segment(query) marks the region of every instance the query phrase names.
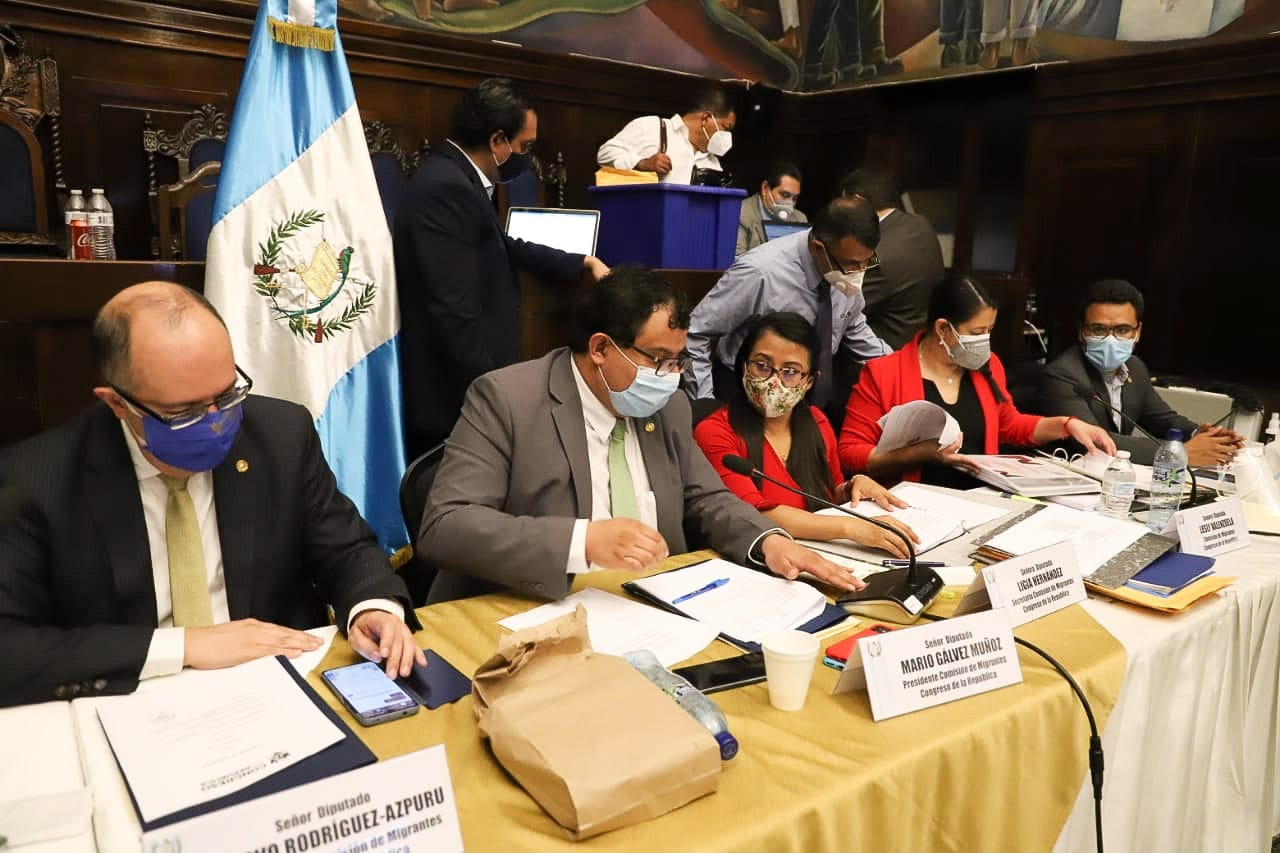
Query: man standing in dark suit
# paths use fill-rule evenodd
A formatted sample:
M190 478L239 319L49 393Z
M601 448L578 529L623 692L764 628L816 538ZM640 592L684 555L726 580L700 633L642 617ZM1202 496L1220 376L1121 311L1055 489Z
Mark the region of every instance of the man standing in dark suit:
M1133 462L1151 465L1157 448L1152 440L1133 429L1134 421L1162 440L1170 429L1182 430L1190 466L1210 467L1230 461L1243 443L1243 437L1229 429L1206 424L1197 429L1195 424L1172 409L1155 391L1147 365L1132 352L1141 336L1144 301L1142 293L1128 281L1104 278L1087 288L1082 306L1079 342L1066 350L1048 365L1043 376L1046 408L1108 429L1118 449L1130 451ZM1107 407L1119 408L1126 418Z
M624 266L587 293L576 318L570 347L485 375L472 385L431 490L417 546L439 570L428 600L444 601L508 587L547 600L566 595L577 574L599 569L650 570L669 554L687 551L685 528L697 529L725 558L794 579L802 571L845 590L864 586L853 575L792 541L781 529L730 492L693 440L689 400L679 389L680 374L690 361L684 349L690 316L684 296L652 270Z
M861 196L871 202L878 216L880 228L880 242L876 248L879 266L868 270L862 287L867 322L875 333L896 350L902 348L924 324L930 295L934 287L944 278L946 271L937 235L926 218L900 209L900 194L892 174L882 167L866 166L853 171L841 183L842 196Z
M491 77L464 95L453 114L450 137L427 159L407 187L394 225L394 245L401 316L401 350L407 457L412 460L445 439L455 423L468 385L482 373L519 361L521 354L520 292L517 268L548 278L577 281L585 268L596 280L609 271L599 260L507 237L491 200L495 183L512 181L528 168L529 152L537 136L537 116L532 100L509 80Z
M16 518L0 527L0 632L7 663L0 671L0 705L131 692L142 679L191 668L222 668L271 654L293 657L318 647L319 639L300 630L325 624L328 604L357 652L393 673L408 674L414 661L426 664L409 627L420 627L408 605L407 591L351 502L337 490L308 411L292 403L248 395L253 382L236 366L228 332L216 312L200 295L173 284L152 282L129 287L109 301L95 320L92 341L104 384L93 391L101 402L62 426L0 453L0 482L18 484L26 496Z

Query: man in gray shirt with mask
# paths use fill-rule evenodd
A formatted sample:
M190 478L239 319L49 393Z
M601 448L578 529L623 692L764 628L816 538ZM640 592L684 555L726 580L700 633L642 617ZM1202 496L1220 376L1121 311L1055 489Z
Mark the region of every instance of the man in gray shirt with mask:
M834 378L833 356L843 347L857 365L893 351L866 323L861 285L865 272L877 265L875 250L881 236L875 210L864 198L837 198L819 211L811 229L771 241L738 257L692 313L687 345L692 361L687 382L695 398L726 397L733 378L733 367L747 320L753 315L774 311L794 311L814 323L821 345L811 402L826 411L836 424L841 420L853 376ZM712 339L720 338L713 354Z

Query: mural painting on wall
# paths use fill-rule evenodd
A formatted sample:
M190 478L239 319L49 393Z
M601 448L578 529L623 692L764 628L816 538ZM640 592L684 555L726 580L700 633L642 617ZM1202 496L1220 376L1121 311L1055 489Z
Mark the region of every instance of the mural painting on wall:
M763 81L790 90L816 90L1024 65L1040 61L1102 58L1157 49L1196 40L1238 38L1273 31L1280 22L1280 0L339 0L345 11L354 16L454 35L505 41L536 49L601 57L715 77Z

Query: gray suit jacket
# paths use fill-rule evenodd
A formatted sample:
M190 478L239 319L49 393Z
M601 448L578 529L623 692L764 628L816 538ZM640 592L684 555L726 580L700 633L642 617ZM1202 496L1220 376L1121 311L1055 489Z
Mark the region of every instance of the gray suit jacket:
M743 199L740 211L740 218L737 236L735 255L739 255L768 241L764 228L764 218L761 207L761 196L758 192ZM808 220L804 213L796 209L786 224L807 224Z
M472 383L430 492L417 544L419 550L438 571L428 601L444 601L507 588L545 599L558 599L569 592L574 577L565 573L574 520L591 518L592 498L585 423L568 348L557 349L541 358L487 373ZM687 551L684 523L695 523L711 545L731 560L743 562L757 537L776 526L728 491L693 439L688 399L678 392L656 416L634 421L657 509L658 527L672 554Z
M875 249L881 265L867 272L862 290L866 303L864 311L868 323L876 334L896 350L902 348L924 324L927 314L928 302L933 289L943 278L946 272L936 232L925 217L895 209L880 224L880 242Z
M1130 450L1132 462L1151 465L1157 447L1148 437L1134 431L1130 422L1122 419L1122 428L1117 432L1111 410L1099 402L1085 399L1075 391L1077 386L1087 386L1103 400L1109 401L1108 391L1100 371L1087 361L1080 346L1076 344L1062 353L1047 366L1044 373L1045 411L1058 415L1072 416L1107 429L1119 450ZM1121 411L1157 437L1163 439L1169 429L1181 429L1188 439L1198 426L1174 410L1155 392L1148 368L1136 355L1125 362L1131 375L1121 391Z

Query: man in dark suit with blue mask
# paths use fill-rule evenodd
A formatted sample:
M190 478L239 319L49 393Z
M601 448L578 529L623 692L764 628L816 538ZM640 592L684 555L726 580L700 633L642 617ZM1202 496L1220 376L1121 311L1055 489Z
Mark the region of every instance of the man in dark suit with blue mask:
M693 440L689 400L679 389L680 375L690 362L685 347L690 315L685 296L652 270L627 266L614 271L585 296L576 316L570 347L484 375L473 384L447 446L429 497L416 547L439 571L429 594L431 603L507 588L545 599L560 598L570 590L576 574L602 569L649 570L670 554L688 551L685 529L695 529L728 559L793 578L803 571L842 589L862 588L851 574L791 540L780 528L730 492Z
M609 271L601 261L506 236L492 201L495 184L511 182L529 167L530 151L539 131L534 102L509 79L489 78L465 94L453 112L450 135L423 164L406 189L393 226L398 291L401 314L400 344L407 455L411 460L443 441L453 427L469 384L481 374L521 359L520 289L516 270L526 270L544 278L576 282L585 272L597 280Z
M1120 450L1129 450L1134 463L1151 464L1156 450L1156 443L1132 427L1134 421L1162 441L1171 428L1183 431L1190 465L1208 467L1229 462L1243 443L1243 437L1229 429L1207 424L1200 427L1176 412L1155 391L1148 367L1133 351L1141 337L1144 300L1142 293L1126 280L1106 279L1095 282L1086 290L1082 305L1079 341L1048 364L1044 377L1046 409L1106 428Z
M0 638L7 655L0 673L0 705L132 692L140 680L192 668L222 668L271 654L293 657L318 647L320 640L303 630L328 623L327 606L355 650L394 673L407 675L414 661L426 663L411 634L419 625L408 605L408 592L351 502L340 493L322 454L310 413L294 403L251 395L252 381L236 364L228 332L216 312L200 295L171 283L149 282L125 289L110 300L95 320L91 341L104 383L93 390L100 401L64 425L0 452L0 483L17 484L23 495L14 518L0 524Z

